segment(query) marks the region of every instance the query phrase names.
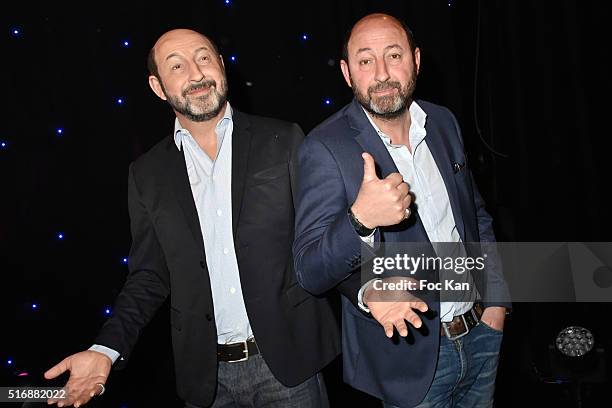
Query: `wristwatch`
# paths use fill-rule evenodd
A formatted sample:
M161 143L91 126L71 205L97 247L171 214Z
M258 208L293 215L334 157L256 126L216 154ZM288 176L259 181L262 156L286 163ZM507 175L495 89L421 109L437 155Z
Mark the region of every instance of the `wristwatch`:
M375 230L375 228L368 228L361 223L356 217L352 211L351 207L348 208L348 213L350 221L356 232L362 237L367 237L371 235Z

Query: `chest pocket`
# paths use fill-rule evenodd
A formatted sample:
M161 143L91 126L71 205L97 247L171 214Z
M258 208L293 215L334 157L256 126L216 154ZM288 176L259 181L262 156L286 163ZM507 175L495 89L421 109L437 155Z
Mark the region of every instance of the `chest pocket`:
M249 186L253 186L268 183L284 177L288 177L288 164L289 163L285 162L280 164L260 170L248 176L246 183Z

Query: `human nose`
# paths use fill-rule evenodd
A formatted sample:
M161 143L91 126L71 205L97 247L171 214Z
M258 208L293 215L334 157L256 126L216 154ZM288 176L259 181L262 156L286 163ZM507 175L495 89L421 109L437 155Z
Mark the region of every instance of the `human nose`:
M197 64L192 63L189 67L189 80L195 82L200 82L205 76L201 69L201 67Z
M389 76L387 68L386 62L383 58L383 60L379 61L376 65L375 79L380 82L384 82L389 79Z

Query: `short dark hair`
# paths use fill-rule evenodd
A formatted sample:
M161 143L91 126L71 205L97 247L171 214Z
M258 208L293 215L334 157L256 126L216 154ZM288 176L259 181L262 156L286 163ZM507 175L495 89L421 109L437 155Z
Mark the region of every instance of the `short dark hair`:
M149 74L159 78L159 69L155 60L155 46L152 46L148 53L147 60L147 67ZM209 37L196 30L190 30L193 31L205 38L209 41L212 46L214 52L216 56L220 55L218 48L212 39Z
M396 17L390 16L391 17L398 22L404 31L407 37L408 42L412 52L416 49L417 45L412 31L404 21ZM346 33L344 39L343 46L341 52L341 58L347 62L348 62L348 44L354 28L357 23L355 23Z
M153 45L150 50L147 57L147 67L150 75L154 76L158 78L159 78L159 72L157 64L155 60L155 50Z

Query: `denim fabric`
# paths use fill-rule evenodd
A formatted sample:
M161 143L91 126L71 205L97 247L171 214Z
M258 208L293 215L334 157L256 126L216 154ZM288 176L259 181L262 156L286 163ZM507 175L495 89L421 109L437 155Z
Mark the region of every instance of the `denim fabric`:
M503 333L480 322L467 335L459 339L452 341L445 336L441 337L437 368L432 384L424 399L416 408L489 408L493 406L494 389L500 349ZM389 404L383 403L384 408L400 408Z
M217 393L212 408L264 407L269 408L328 408L329 404L326 390L322 375L320 373L293 387L288 387L279 382L270 371L262 356L258 354L242 362L229 363L225 362L219 362L217 387ZM198 408L187 402L186 408Z

